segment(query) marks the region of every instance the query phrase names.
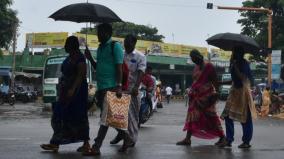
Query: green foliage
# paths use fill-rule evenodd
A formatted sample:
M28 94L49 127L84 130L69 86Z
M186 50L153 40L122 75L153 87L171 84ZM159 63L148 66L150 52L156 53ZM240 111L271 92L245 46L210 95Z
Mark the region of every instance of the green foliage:
M272 25L272 43L273 49L280 49L284 50L284 0L255 0L253 1L247 1L243 2L243 6L245 7L270 8L273 10ZM256 39L259 44L264 47L267 48L268 38L268 18L267 14L263 12L245 11L241 11L241 16L245 18L243 18L238 20L238 23L243 27L242 29L242 33L252 37Z
M121 22L117 23L114 23L112 24L113 28L113 36L115 37L119 37L123 38L128 34L132 34L136 35L139 40L147 40L161 42L164 37L163 35L158 35L158 30L156 27L152 27L143 25L138 25L133 23L127 22ZM97 34L96 32L96 28L82 28L80 32L83 33L89 32L87 33L89 34Z
M5 48L7 49L10 45L11 42L13 38L14 30L15 27L18 27L19 23L19 21L16 15L17 15L17 13L16 11L9 8L12 3L12 0L1 0L0 3L0 41L0 48Z

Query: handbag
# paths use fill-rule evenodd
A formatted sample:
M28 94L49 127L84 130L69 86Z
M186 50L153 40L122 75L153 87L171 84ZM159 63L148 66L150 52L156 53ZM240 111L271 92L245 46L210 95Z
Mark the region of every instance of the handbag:
M106 103L107 111L106 124L109 126L120 129L127 130L128 126L128 115L129 107L131 99L131 96L127 94L122 94L122 97L120 98L117 97L115 92L107 91L106 96Z

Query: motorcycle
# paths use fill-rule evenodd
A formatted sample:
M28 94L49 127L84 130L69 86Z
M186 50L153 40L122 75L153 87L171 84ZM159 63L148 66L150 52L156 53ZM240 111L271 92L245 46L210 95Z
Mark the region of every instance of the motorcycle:
M24 103L26 103L32 101L32 93L24 90L25 89L21 86L16 86L15 96L17 100L22 101Z
M3 103L7 103L12 106L15 104L15 94L12 92L4 93L6 92L0 92L0 105L5 104Z
M152 114L152 104L151 99L148 98L146 89L142 88L141 90L140 88L141 95L142 93L141 98L141 102L139 114L139 122L138 126L140 127L141 124L143 124L148 121Z

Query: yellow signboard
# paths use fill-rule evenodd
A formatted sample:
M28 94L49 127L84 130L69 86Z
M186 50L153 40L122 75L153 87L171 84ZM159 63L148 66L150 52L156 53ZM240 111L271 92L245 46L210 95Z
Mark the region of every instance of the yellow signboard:
M228 61L230 60L232 52L230 51L226 51L219 49L211 49L211 56L210 54L211 60L215 60ZM251 56L254 56L250 54L245 54L244 58L248 60L249 60Z
M211 49L211 54L210 56L211 60L216 60L229 61L231 57L231 53L232 55L231 51L226 51L219 49Z
M143 53L147 54L158 53L170 55L177 55L188 56L191 50L196 49L200 51L203 55L205 57L209 56L208 55L207 48L205 47L198 47L186 45L172 44L168 43L156 42L152 41L138 40L136 45L136 49ZM96 49L99 45L98 39L96 35L87 35L87 37L88 47L91 48ZM86 40L86 35L84 34L78 33L73 34L79 38L80 46L85 46ZM112 39L121 43L122 45L124 40L123 38L113 37Z
M195 49L199 50L202 53L205 58L208 56L207 48L203 47L197 47L193 46L176 44L157 42L152 41L138 40L136 45L136 49L143 53L147 54L151 54L158 53L162 55L184 56L188 56L191 50ZM30 33L26 34L26 38L27 46L36 48L57 47L64 47L65 41L68 36L68 32L55 32L53 33ZM77 36L79 40L80 46L84 47L86 44L86 40L87 38L87 43L89 48L95 49L99 47L99 43L98 39L96 35L87 35L79 33L74 33L73 35ZM113 37L112 39L116 41L118 41L122 44L123 44L124 38Z
M29 47L43 48L50 47L64 47L65 41L66 40L68 36L68 32L49 32L45 33L30 33L26 34L26 45Z

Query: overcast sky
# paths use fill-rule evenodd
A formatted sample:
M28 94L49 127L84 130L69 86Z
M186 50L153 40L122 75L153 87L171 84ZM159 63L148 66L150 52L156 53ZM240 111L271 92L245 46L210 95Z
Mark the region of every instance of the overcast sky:
M217 6L233 6L238 7L242 6L242 0L89 0L90 3L95 3L105 5L114 11L122 20L132 22L137 24L150 25L158 28L160 34L165 36L164 42L189 45L193 45L207 47L206 39L214 34L224 32L229 32L240 33L241 29L240 25L235 22L241 17L237 11L229 10L218 10L216 7L211 10L206 9L206 3L210 2ZM18 11L18 16L21 22L19 30L20 35L18 41L17 50L22 51L25 45L25 34L31 32L68 32L70 34L80 30L86 24L80 23L53 21L54 20L47 17L57 10L69 4L76 3L86 2L86 0L14 0L12 8Z

